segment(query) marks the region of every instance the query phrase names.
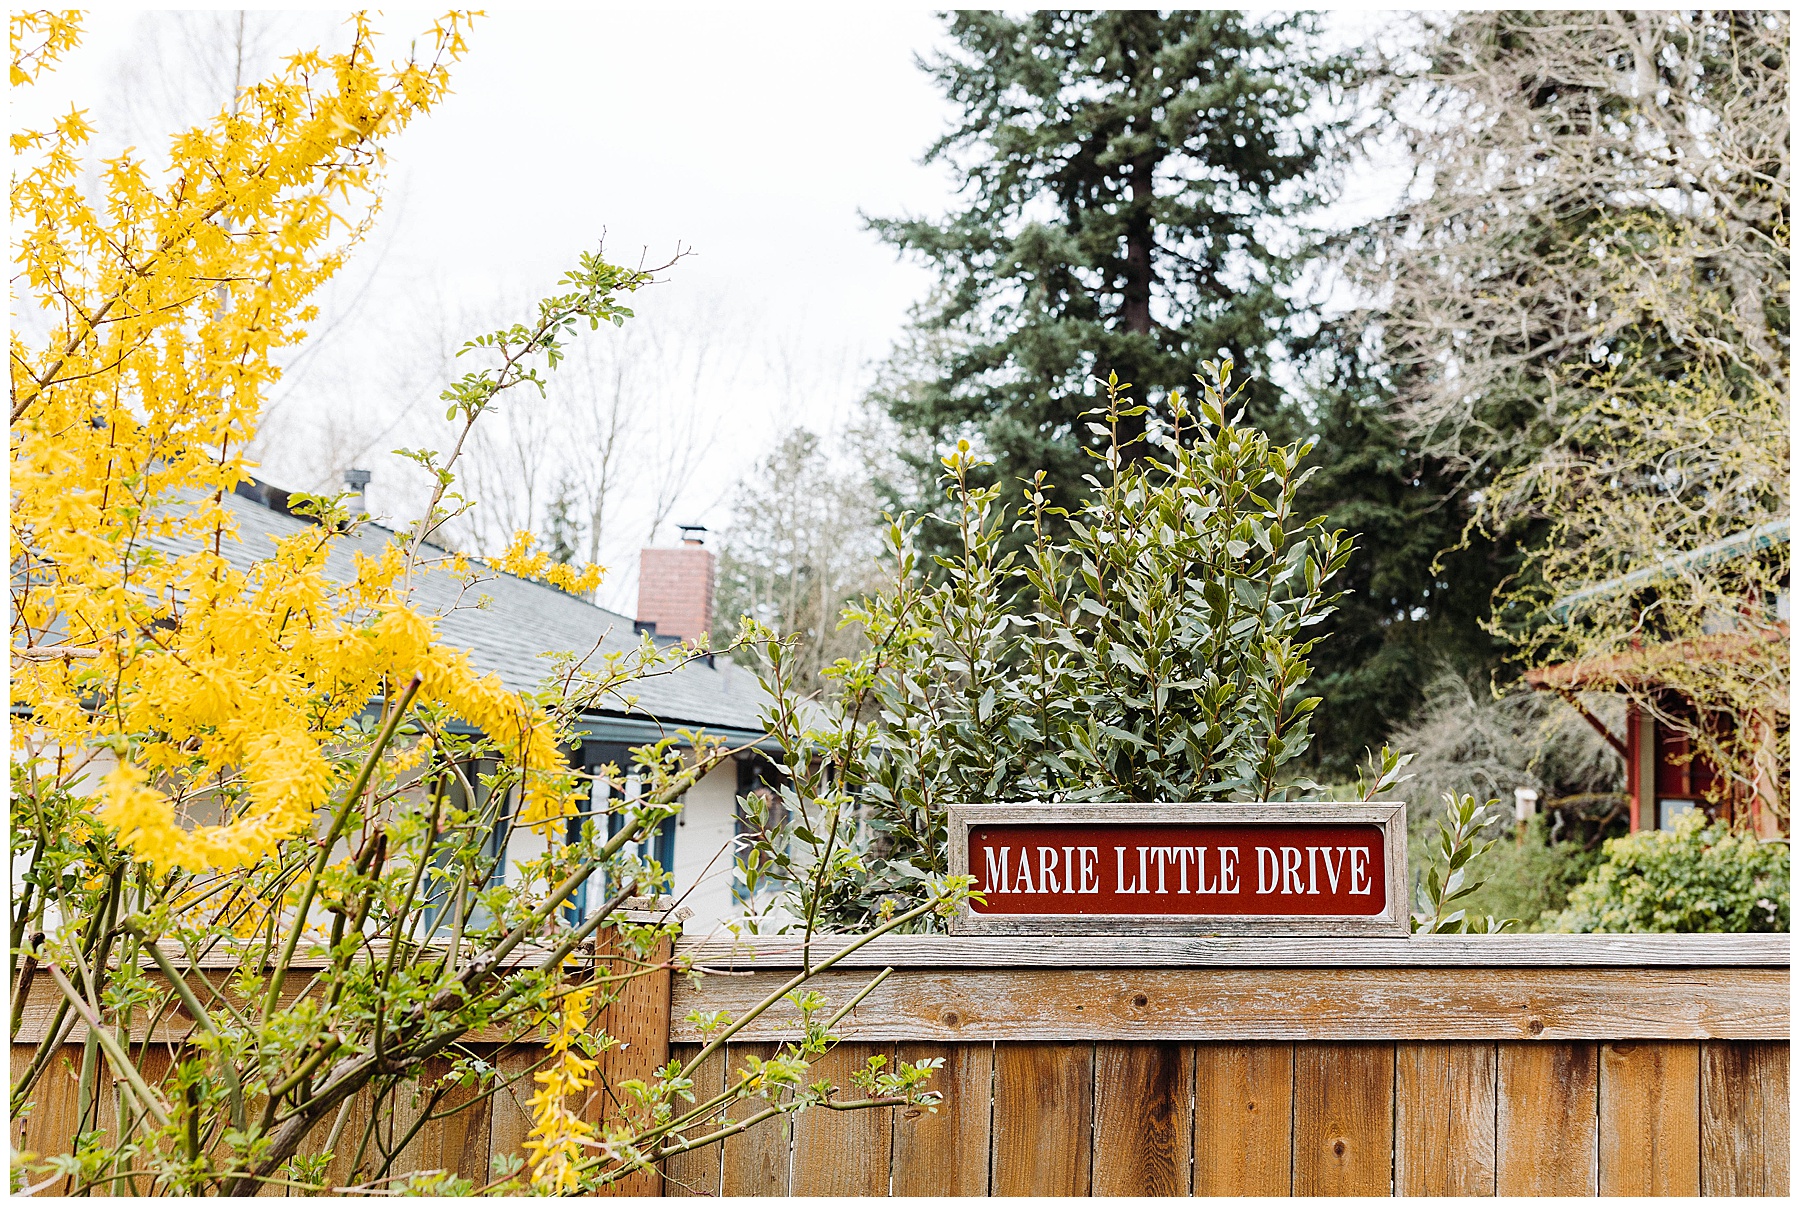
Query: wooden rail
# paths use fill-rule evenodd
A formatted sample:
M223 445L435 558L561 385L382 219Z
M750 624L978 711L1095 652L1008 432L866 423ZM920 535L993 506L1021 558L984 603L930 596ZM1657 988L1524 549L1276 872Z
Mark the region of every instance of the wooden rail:
M1506 934L1375 939L1097 936L1022 937L888 935L872 941L842 960L840 968L927 968L1334 967L1789 967L1791 943L1786 934ZM703 968L800 968L804 943L797 937L774 935L688 941L679 948ZM816 962L848 945L846 936L824 935L811 941L811 956Z
M840 1080L873 1055L945 1062L933 1082L946 1096L938 1112L893 1118L818 1111L761 1125L721 1146L670 1163L666 1194L701 1194L1783 1194L1787 1193L1788 936L1477 936L1364 941L1122 938L883 938L814 983L831 1001L845 1000L880 967L896 970L847 1020L828 1068ZM796 940L768 937L683 947L700 964L743 974L675 985L671 1008L674 1053L697 1051L690 1010L740 1010L801 964ZM718 1091L745 1055L767 1056L794 1029L792 1010L769 1014L701 1070L700 1086ZM811 955L822 960L841 940L820 940Z

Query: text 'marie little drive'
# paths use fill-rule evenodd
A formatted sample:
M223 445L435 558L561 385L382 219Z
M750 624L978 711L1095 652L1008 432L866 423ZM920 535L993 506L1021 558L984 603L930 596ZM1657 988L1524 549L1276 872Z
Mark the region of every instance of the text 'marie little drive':
M1196 823L1181 825L983 825L970 830L969 871L985 900L972 905L977 914L1243 914L1369 916L1386 909L1384 842L1380 828L1373 825L1243 825Z

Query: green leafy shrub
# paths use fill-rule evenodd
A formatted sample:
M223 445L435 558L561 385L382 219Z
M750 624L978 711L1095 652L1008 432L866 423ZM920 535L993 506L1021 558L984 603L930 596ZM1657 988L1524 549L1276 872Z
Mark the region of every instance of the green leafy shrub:
M1553 929L1572 892L1605 857L1598 841L1590 851L1582 842L1551 840L1551 818L1539 813L1520 831L1512 828L1481 857L1483 883L1464 902L1471 913L1520 919L1519 929L1530 931ZM1416 824L1409 809L1409 823L1413 823L1409 863L1422 868L1432 859L1430 834L1437 811Z
M1786 842L1761 842L1722 823L1709 824L1697 810L1680 819L1672 831L1646 831L1605 842L1603 862L1571 894L1553 929L1571 932L1786 932L1789 928L1789 851Z
M767 638L766 685L775 701L765 724L784 749L779 800L747 801L752 831L738 868L746 895L767 911L754 926L861 929L913 905L945 867L945 808L969 801L1172 801L1285 799L1317 790L1288 768L1310 742L1307 656L1337 596L1328 586L1350 556L1350 540L1294 506L1311 443L1280 445L1244 422L1227 362L1208 364L1192 407L1176 393L1156 415L1129 400L1115 380L1088 427L1102 438L1089 498L1066 514L1053 506L1043 474L1028 484L1017 510L1001 502L1002 486L973 486L969 473L980 461L965 441L944 463L959 549L928 576L918 562L910 516L890 527L892 584L844 614L869 636L868 650L825 671L834 687L815 703L801 692L804 661L785 643ZM1004 537L1015 528L1030 536L1022 553L1004 552Z
M1473 795L1465 794L1459 798L1447 795L1415 894L1418 910L1411 915L1412 933L1453 934L1499 933L1517 926L1517 918L1500 918L1470 909L1469 901L1486 883L1473 878L1474 866L1497 844L1497 839L1482 839L1482 832L1500 820L1497 799L1479 805Z

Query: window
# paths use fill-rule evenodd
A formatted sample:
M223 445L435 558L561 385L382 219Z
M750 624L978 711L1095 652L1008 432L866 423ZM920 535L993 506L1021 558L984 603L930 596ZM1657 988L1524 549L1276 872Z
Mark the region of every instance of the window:
M608 838L616 836L625 825L629 816L629 804L637 800L643 791L643 780L634 766L628 748L619 743L584 743L582 758L585 771L594 776L587 809L582 816L569 819L569 839L579 839L582 824L592 818ZM645 860L652 860L666 871L673 869L675 856L676 820L669 817L648 837L629 843L624 852ZM584 919L616 889L607 887L603 873L597 871L575 894L565 915L572 924ZM599 773L609 764L616 768L630 768L623 777L622 791L615 791L615 786Z
M1677 819L1696 808L1695 800L1663 797L1658 800L1659 828L1665 830L1674 830Z
M505 883L506 853L511 827L513 801L510 792L501 798L481 850L483 865L493 860L493 868L485 883L470 883L466 891L465 906L469 913L465 920L465 929L485 926L489 921L485 909L476 904L476 898L484 889ZM476 760L461 765L462 775L445 774L432 784L431 791L442 796L446 824L453 811L470 811L478 823L483 812L479 807L471 810L463 784L464 778L484 802L491 799L491 790L483 786L481 778L494 774L494 760ZM446 876L427 875L423 933L434 936L448 933L455 920L454 879ZM433 869L448 868L449 852L447 847L436 851L432 860Z

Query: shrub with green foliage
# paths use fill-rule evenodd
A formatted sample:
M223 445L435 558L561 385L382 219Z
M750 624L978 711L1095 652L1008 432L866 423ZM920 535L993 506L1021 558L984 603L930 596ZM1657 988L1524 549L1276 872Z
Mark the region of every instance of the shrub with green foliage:
M753 827L738 867L746 893L774 909L758 926L860 929L907 909L945 869L946 806L973 801L1136 801L1279 800L1317 791L1292 772L1309 743L1308 654L1337 597L1330 584L1349 558L1351 541L1294 505L1310 443L1282 445L1243 421L1230 362L1208 364L1193 406L1174 394L1157 414L1128 400L1115 379L1090 425L1106 443L1094 456L1093 493L1065 513L1053 506L1043 474L1028 483L1017 510L1001 502L1002 489L969 480L979 459L966 443L944 461L960 551L937 559L938 576L921 572L907 517L891 525L893 584L844 614L868 633L869 649L826 670L835 687L816 706L796 689L801 662L785 642L768 641L769 732L783 747L779 801L747 801ZM1004 550L1004 537L1016 528L1028 538L1022 552Z
M1708 824L1704 815L1696 811L1680 819L1672 831L1646 831L1605 842L1604 860L1572 894L1554 929L1568 932L1786 932L1789 928L1789 850L1786 842L1761 842L1722 823Z
M1499 841L1482 858L1483 885L1466 900L1470 912L1520 919L1520 929L1528 931L1554 930L1571 893L1605 857L1598 843L1589 851L1582 842L1552 840L1550 819L1541 814L1532 818L1522 832L1516 830ZM1414 866L1422 866L1428 857L1423 833L1415 834L1411 847Z
M1410 919L1413 933L1442 934L1490 934L1516 928L1519 919L1497 917L1470 909L1468 902L1486 883L1473 878L1474 867L1499 841L1480 837L1484 831L1499 820L1497 799L1479 805L1471 794L1447 798L1415 893L1417 908Z

